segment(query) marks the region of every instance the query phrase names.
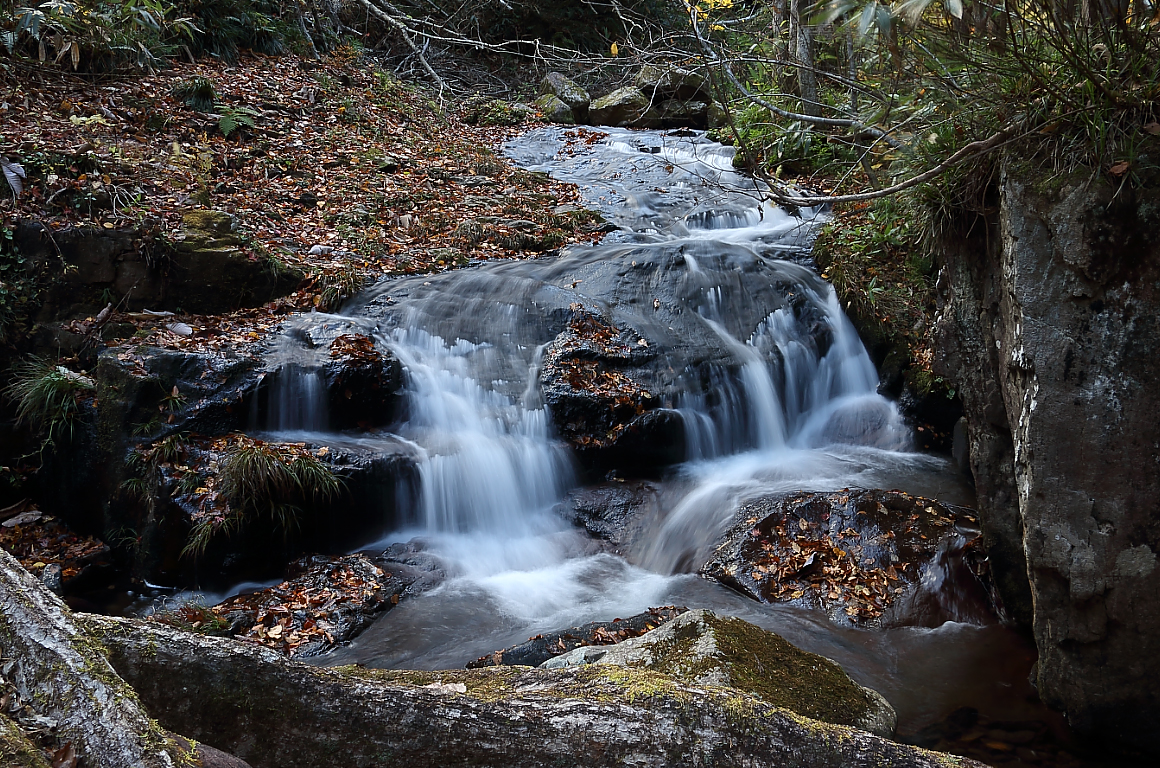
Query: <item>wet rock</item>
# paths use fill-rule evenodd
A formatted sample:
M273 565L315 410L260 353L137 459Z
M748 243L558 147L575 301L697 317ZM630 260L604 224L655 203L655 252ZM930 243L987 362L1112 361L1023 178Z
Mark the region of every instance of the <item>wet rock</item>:
M645 338L631 331L614 327L602 316L575 304L569 327L545 348L540 378L542 395L560 435L573 444L582 460L603 465L632 465L634 469L675 463L684 456L683 427L676 413L654 413L660 401L631 371L656 357Z
M1004 162L1002 176L988 192L990 217L967 213L940 245L940 311L937 326L935 372L953 382L963 401L971 468L978 489L981 521L1001 589L1019 618L1030 618L1040 655L1034 678L1042 700L1066 713L1072 726L1098 740L1160 754L1160 744L1150 736L1160 730L1160 694L1138 681L1160 677L1160 539L1158 535L1160 392L1155 383L1160 375L1160 247L1150 235L1160 225L1155 204L1158 180L1153 176L1131 192L1117 184L1090 182L1082 173L1046 181L1014 155Z
M287 580L273 587L235 597L212 607L211 612L227 626L240 626L239 635L291 656L308 657L318 655L355 638L383 613L397 605L404 591L413 582L407 577L376 565L362 554L339 557L317 555L301 559L290 565Z
M553 667L550 661L576 652L586 661L563 663L558 666L573 666L577 663L589 663L597 658L604 648L634 637L639 637L686 611L683 607L668 606L659 608L650 608L647 612L626 618L617 618L611 621L595 622L552 633L538 635L521 644L489 654L467 664L466 669L475 669L492 666L516 665Z
M636 126L648 111L652 102L639 88L628 86L616 90L594 100L589 107L588 123L593 125Z
M265 580L282 573L284 563L305 553L349 551L400 526L418 487L417 466L413 446L390 436L323 445L312 443L261 443L289 457L304 455L317 459L339 480L336 494L318 496L306 488L268 501L290 510L291 522L283 525L268 515L237 520L221 492L220 469L233 451L257 441L237 434L213 439L193 436L184 443L179 460L161 463L156 507L169 511L150 546L154 559L145 565L153 583L188 584L195 580L204 588L223 589L243 580ZM197 525L208 520L225 533L214 533L202 551L192 555L185 550ZM133 508L138 516L145 510Z
M574 489L557 509L559 515L570 522L585 529L592 536L609 542L621 553L630 551L643 535L651 532L660 514L662 506L660 502L661 486L654 482L643 480L623 480Z
M830 493L798 493L752 500L739 510L738 519L699 572L762 602L790 602L823 610L839 624L938 626L948 620L981 623L995 622L997 607L973 512L897 491L848 490Z
M535 105L548 122L572 125L577 122L572 108L560 99L551 94L544 94L536 100Z
M758 696L769 703L824 722L853 726L887 738L893 734L897 717L892 707L876 692L858 685L834 661L798 649L777 635L732 617L720 617L708 610L698 609L683 614L639 637L609 647L604 655L591 663L657 671L699 686L725 686Z
M634 85L651 101L659 102L667 100L689 101L693 100L708 101L710 94L709 83L700 73L677 67L647 65L640 70L634 80Z
M396 417L403 380L402 365L390 352L376 346L374 339L364 334L348 333L337 337L329 343L328 358L324 371L328 393L330 427L340 429L355 427L365 428L387 424Z
M588 119L588 112L591 98L589 93L570 79L558 72L547 73L541 82L540 87L540 95L553 95L571 110L575 122L582 123Z

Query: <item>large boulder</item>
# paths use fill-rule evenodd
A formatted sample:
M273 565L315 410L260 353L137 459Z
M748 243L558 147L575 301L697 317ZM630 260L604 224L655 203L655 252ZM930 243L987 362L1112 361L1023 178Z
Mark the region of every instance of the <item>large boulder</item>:
M656 101L662 101L672 99L683 101L697 100L708 101L711 94L710 85L704 76L697 72L677 67L654 65L645 65L638 73L634 80L634 86L650 99Z
M613 91L594 100L589 107L587 122L593 125L628 126L640 126L653 103L639 88L628 86Z
M854 682L834 661L800 650L779 636L736 618L718 616L709 610L697 609L683 614L645 634L608 647L600 656L585 647L543 663L543 668L559 668L590 663L656 671L699 686L725 686L752 694L771 704L825 722L856 727L886 738L892 736L898 717L888 702L879 694Z
M535 105L548 122L564 124L573 124L577 121L573 110L564 102L552 94L544 94L536 100Z
M303 768L370 765L421 767L455 764L500 765L516 768L583 763L594 768L631 764L651 768L670 765L730 767L776 765L792 768L869 768L883 764L899 768L937 768L952 759L960 768L981 768L982 764L893 742L857 729L804 718L736 688L700 686L651 670L600 664L557 670L516 667L436 671L367 670L356 667L321 669L288 660L277 652L223 638L205 637L133 620L85 616L85 627L108 648L110 661L161 724L238 755L258 768L293 765Z
M717 545L711 559L701 568L701 573L762 602L785 602L823 610L838 624L939 626L947 620L981 623L996 621L996 607L976 522L970 510L895 491L849 489L830 493L801 492L752 500L740 507L736 522Z
M983 215L964 213L942 241L936 372L952 381L964 401L971 468L978 488L981 521L1004 597L1031 621L1040 656L1033 676L1042 700L1066 712L1071 724L1094 737L1159 754L1160 688L1144 682L1160 677L1160 580L1157 554L1160 550L1160 450L1156 438L1160 430L1160 242L1150 235L1160 227L1156 177L1145 178L1146 188L1093 182L1086 171L1045 182L1035 169L1009 157Z
M588 119L588 111L591 100L590 93L562 74L557 72L551 72L544 77L540 85L540 96L550 95L555 97L570 109L575 121L582 123Z

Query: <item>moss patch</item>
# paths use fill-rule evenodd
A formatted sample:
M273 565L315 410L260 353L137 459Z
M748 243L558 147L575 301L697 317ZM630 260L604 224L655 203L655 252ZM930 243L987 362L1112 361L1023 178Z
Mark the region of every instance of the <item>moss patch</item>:
M871 706L869 697L837 664L823 657L799 649L777 635L735 618L709 617L706 622L713 628L721 657L728 660L732 688L759 696L772 705L787 709L810 718L838 724L855 724L868 714Z

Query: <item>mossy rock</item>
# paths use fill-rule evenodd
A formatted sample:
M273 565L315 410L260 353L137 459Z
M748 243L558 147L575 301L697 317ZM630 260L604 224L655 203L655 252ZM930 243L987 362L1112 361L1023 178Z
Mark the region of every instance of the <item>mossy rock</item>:
M552 72L545 76L540 85L540 94L554 96L568 106L577 122L582 122L586 119L591 100L590 94L572 80L557 72Z
M887 738L893 733L897 717L892 707L881 695L856 683L833 660L801 650L779 636L736 618L718 616L711 611L699 609L684 614L641 637L630 639L609 648L596 664L650 670L698 685L724 686L758 696L768 703L823 722L853 726Z
M304 273L246 252L244 238L237 233L234 218L222 212L198 210L187 213L183 218L183 238L176 244L167 269L167 296L170 304L187 312L208 313L229 312L243 307L260 305L291 292L305 279Z
M649 111L651 100L638 88L630 86L618 89L597 99L590 104L588 122L594 125L609 125L613 126L634 125Z
M0 714L0 765L16 768L49 768L49 764L41 750L31 742L17 724L5 715Z
M698 99L705 100L709 93L708 84L704 76L699 73L681 68L647 65L641 69L634 81L634 85L647 96L658 101L668 99L687 100Z
M573 111L566 103L554 95L550 94L545 94L536 100L535 104L537 108L548 122L572 125L576 122Z

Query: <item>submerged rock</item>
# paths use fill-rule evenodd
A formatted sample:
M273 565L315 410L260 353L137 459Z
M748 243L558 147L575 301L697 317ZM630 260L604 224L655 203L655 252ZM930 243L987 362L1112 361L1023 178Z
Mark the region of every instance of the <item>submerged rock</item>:
M889 703L876 692L856 684L833 660L800 650L777 635L736 618L721 617L706 609L692 610L639 637L613 645L593 661L581 661L578 653L548 662L543 667L568 666L568 662L610 665L656 671L699 686L724 686L752 694L769 703L824 722L853 726L887 738L892 735L898 718Z
M757 499L746 504L738 511L738 520L717 546L711 559L699 572L762 602L790 602L823 610L839 624L938 626L948 620L984 623L996 621L997 606L973 512L897 491L848 490L829 493L801 493Z
M660 608L650 608L648 612L625 618L616 618L611 621L593 622L561 631L538 635L521 644L489 654L467 664L467 669L509 665L540 666L547 668L571 666L575 663L551 664L551 660L564 658L574 652L591 655L592 659L598 658L603 648L646 633L686 611L683 607L668 606Z
M645 480L614 480L598 485L581 487L570 492L556 510L560 516L577 526L582 527L592 536L610 543L622 554L631 550L634 544L644 536L651 533L662 512L661 497L662 487L657 483Z

